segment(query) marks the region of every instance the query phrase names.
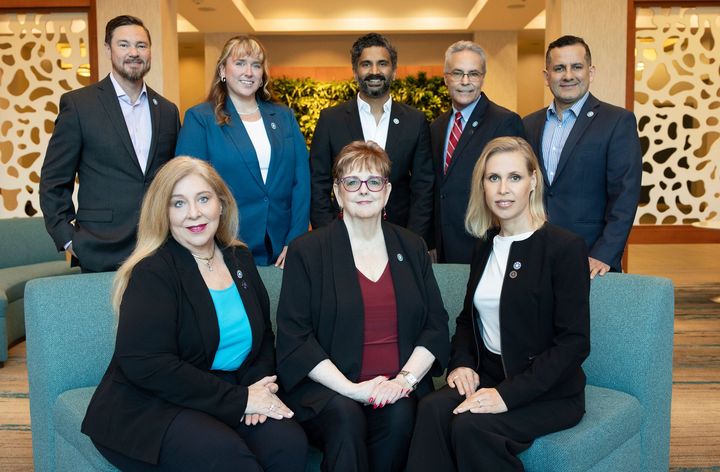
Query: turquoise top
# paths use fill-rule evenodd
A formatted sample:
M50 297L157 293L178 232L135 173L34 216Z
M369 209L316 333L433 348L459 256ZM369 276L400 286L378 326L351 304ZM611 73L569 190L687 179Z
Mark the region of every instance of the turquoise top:
M212 298L217 316L220 335L220 339L217 351L215 355L211 369L216 370L232 371L238 369L250 353L252 342L252 333L248 317L241 298L235 284L221 290L209 289Z

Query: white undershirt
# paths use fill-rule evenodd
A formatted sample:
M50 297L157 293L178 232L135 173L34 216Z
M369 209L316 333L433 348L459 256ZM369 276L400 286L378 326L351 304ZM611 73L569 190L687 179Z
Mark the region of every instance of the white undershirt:
M392 100L390 97L383 105L383 113L378 123L371 111L370 105L361 99L358 94L357 100L359 115L365 141L372 141L376 143L385 150L387 138L391 111Z
M482 276L476 289L473 300L475 308L478 312L478 322L481 327L481 333L483 341L487 349L496 354L501 355L501 343L499 307L501 292L511 246L514 241L521 241L530 237L535 231L532 231L516 235L503 237L498 235L493 238L493 247Z
M266 182L271 156L271 148L266 129L265 129L262 117L256 121L242 121L254 147L257 157L262 177L264 183Z

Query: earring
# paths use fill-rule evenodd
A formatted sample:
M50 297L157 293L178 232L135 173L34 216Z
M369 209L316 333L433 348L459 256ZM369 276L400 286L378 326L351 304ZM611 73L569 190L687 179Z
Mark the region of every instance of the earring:
M343 220L343 208L340 208L339 215L338 213L338 218L341 220Z
M221 82L224 83L226 82L226 77L224 76L221 77Z
M383 220L387 220L387 213L385 208L383 208L382 218Z

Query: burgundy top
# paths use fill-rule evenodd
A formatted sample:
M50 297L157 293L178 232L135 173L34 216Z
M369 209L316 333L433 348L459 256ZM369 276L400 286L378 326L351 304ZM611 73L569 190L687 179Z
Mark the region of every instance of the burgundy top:
M399 362L398 333L395 292L389 264L387 264L380 278L374 283L358 270L358 275L364 307L364 340L361 369L359 381L369 380L379 375L383 375L391 378L396 376L400 369Z

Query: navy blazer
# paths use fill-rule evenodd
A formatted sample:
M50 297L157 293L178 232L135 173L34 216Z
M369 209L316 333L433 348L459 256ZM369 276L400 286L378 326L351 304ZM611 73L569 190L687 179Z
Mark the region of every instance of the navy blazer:
M160 167L172 157L179 127L179 114L176 106L147 86L147 93L152 129L152 134L146 171L141 168L132 143L110 75L99 82L62 95L52 137L49 142L40 177L40 204L48 231L59 251L63 251L67 242L72 240L72 246L82 268L93 271L111 271L116 269L134 248L141 204L145 192ZM76 209L72 196L77 176L79 183Z
M509 410L536 400L557 399L582 394L585 386L585 375L581 366L590 349L589 294L590 290L589 269L586 246L581 238L561 228L547 223L526 240L512 242L500 298L500 327L502 359L506 378L495 386ZM489 232L487 239L479 240L473 253L471 270L462 312L458 315L448 372L458 367L468 367L478 371L482 353L479 343L483 342L473 299L493 247L494 230Z
M238 385L231 384L209 372L219 343L220 335L215 308L209 291L190 252L171 238L156 253L144 259L134 268L121 305L115 350L109 366L92 398L82 425L82 431L99 444L138 460L156 464L165 432L177 414L185 408L205 412L235 429L244 416L248 394L247 387L265 376L275 374L274 337L269 316L269 300L250 253L244 246L223 249L223 257L239 292L249 319L252 333L252 344L250 354L235 373Z
M444 172L444 148L447 141L447 127L453 112L452 108L438 117L430 126L436 187L435 194L435 236L434 245L437 250L439 262L456 263L469 263L476 239L466 232L464 222L469 199L473 169L487 143L494 138L504 136L524 136L524 129L519 115L494 103L483 93L464 128L455 150L447 173Z
M266 182L263 182L256 153L249 136L229 98L226 102L226 109L232 118L229 124L220 126L216 123L212 103L204 102L186 111L175 151L175 155L187 155L208 161L212 164L229 186L237 202L240 216L240 231L239 238L249 246L258 265L268 265L274 262L284 247L299 235L307 231L309 226L310 182L308 155L305 141L292 111L285 106L264 101L257 101L271 147L271 157ZM272 247L272 254L267 253L265 242L266 232L269 237Z
M590 93L563 148L553 182L548 182L542 147L547 107L524 117L524 123L529 142L540 160L545 187L544 199L549 221L583 237L589 249L589 256L608 264L613 271L620 271L622 255L633 224L641 190L642 156L635 117L632 112L600 101Z
M277 331L278 375L286 394L283 398L294 412L298 421L304 421L318 414L337 393L308 378L308 373L321 361L329 358L350 381L357 382L361 372L364 325L364 311L361 291L348 234L344 223L338 219L329 225L298 238L289 248L277 314ZM445 367L449 353L448 319L432 268L426 246L420 237L401 227L383 221L382 226L396 298L397 310L399 354L400 366L404 365L416 346L425 346L435 357L435 362L429 373L421 381L415 391L421 396L433 390L432 375L440 375Z
M413 107L392 100L385 150L392 164L389 179L392 186L392 191L386 207L388 221L407 228L426 239L430 239L433 208L433 176L428 125L424 114ZM327 225L338 215L339 207L331 196L333 182L331 169L335 159L343 147L354 141L365 141L356 98L321 111L314 133L310 151L312 179L312 200L311 221L314 228Z

